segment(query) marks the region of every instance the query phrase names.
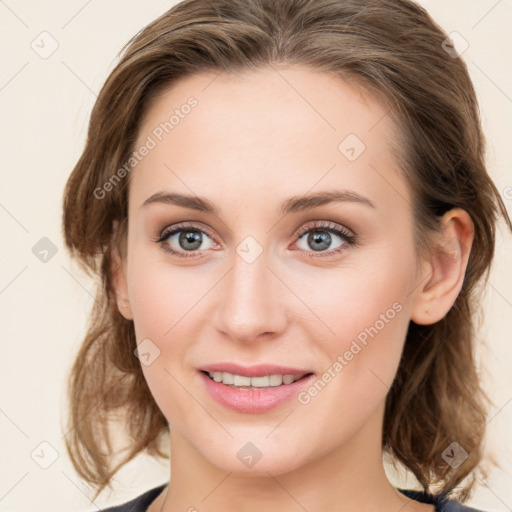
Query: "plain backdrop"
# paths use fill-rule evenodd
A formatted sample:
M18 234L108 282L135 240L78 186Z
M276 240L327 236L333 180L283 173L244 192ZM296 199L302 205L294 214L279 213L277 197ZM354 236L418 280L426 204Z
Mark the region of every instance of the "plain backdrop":
M157 0L150 2L119 0L54 0L46 1L0 0L0 66L1 158L0 218L1 228L0 300L1 330L0 419L0 511L48 512L93 511L110 504L120 503L168 480L168 466L141 455L118 474L113 492L104 492L93 504L89 488L77 477L64 448L65 380L85 330L86 318L93 301L93 283L71 262L64 249L61 234L61 201L64 184L83 148L90 112L100 87L117 61L118 52L131 36L177 2ZM479 97L484 128L488 137L488 168L510 211L512 204L511 140L512 126L512 0L431 0L421 2L448 33L457 32L469 45L462 57L467 63ZM495 261L483 305L485 321L479 335L488 343L478 348L482 380L494 403L488 422L487 452L497 458L502 467L492 470L488 487L480 483L469 505L491 512L512 510L512 443L509 435L512 424L512 350L509 336L512 326L512 266L510 260L512 236L501 224ZM413 478L390 471L389 476L397 484L415 486Z

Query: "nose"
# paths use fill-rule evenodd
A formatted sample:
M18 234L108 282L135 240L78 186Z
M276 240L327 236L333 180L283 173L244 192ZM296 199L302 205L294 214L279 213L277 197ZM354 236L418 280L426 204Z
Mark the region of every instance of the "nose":
M241 342L250 342L261 338L264 333L267 340L269 336L275 337L285 330L287 319L285 307L286 301L284 296L285 290L282 283L269 268L265 250L261 255L254 261L248 262L236 252L233 256L233 264L231 269L222 281L222 292L215 313L215 325L218 330L228 336L233 340Z

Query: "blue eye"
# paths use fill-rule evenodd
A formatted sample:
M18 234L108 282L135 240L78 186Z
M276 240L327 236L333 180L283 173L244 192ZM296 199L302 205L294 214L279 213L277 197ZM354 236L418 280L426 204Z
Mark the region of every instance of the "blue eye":
M301 229L296 235L299 239L297 243L304 240L307 245L312 248L312 253L307 255L311 257L318 257L313 253L319 253L319 257L324 257L324 253L329 256L341 252L349 246L355 245L356 241L354 235L343 227L330 223L325 223L321 221L312 226L308 225ZM335 239L341 240L335 247L327 251L333 242L333 234ZM304 250L308 252L307 246Z
M295 235L298 239L296 244L304 240L311 250L306 247L299 247L300 250L306 253L308 257L321 257L334 255L356 244L355 235L345 228L334 223L319 221L311 225L306 225ZM182 224L166 228L154 241L161 244L163 250L178 257L196 257L198 252L219 247L217 243L213 241L212 236L203 229L193 224ZM339 240L338 244L332 249L333 238Z
M159 237L157 241L162 244L162 247L165 251L180 257L190 257L187 252L192 253L198 251L205 240L205 236L212 242L212 240L204 230L192 225L182 225L165 230ZM213 247L213 242L209 246L202 247L202 251ZM173 243L178 246L177 250L172 247Z

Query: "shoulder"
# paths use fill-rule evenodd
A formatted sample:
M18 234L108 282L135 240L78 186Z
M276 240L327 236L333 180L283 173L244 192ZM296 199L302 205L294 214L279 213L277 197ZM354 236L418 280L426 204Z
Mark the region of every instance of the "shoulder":
M485 512L462 504L455 500L447 498L442 495L433 495L427 492L411 490L407 490L398 488L396 489L408 497L424 503L435 504L435 512Z
M112 507L107 508L102 510L101 512L145 512L149 506L156 498L167 485L168 484L162 484L162 485L147 491L130 501L123 504Z

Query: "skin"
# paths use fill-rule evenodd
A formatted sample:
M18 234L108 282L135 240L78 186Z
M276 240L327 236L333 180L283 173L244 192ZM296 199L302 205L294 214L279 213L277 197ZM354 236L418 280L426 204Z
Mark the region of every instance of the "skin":
M135 168L130 175L127 253L115 251L113 270L119 309L127 319L133 319L138 343L149 337L161 354L142 370L156 401L170 424L171 484L151 505L148 511L262 511L433 511L435 507L406 498L389 483L383 468L381 442L385 398L397 370L410 320L423 324L435 323L449 311L461 288L473 236L473 226L467 213L458 209L446 213L429 255L418 261L413 236L412 197L390 151L396 131L385 104L339 78L300 67L268 67L241 74L202 74L182 79L155 101L142 122L136 147L140 147L155 128L193 95L199 103ZM402 308L308 405L293 399L267 413L251 414L232 411L215 402L207 393L197 370L201 365L232 360L241 364L274 363L306 369L321 377L365 327L371 326L397 302ZM374 208L359 202L335 202L284 216L278 211L282 202L292 196L335 189L352 191L372 201ZM166 227L187 221L206 231L201 246L186 259L164 252L165 244L190 255L175 236L159 243L154 240ZM318 220L355 232L357 244L352 246L332 232L330 245L318 252L307 238L298 239L297 230ZM157 192L169 191L206 197L220 210L217 215L170 204L142 202ZM367 147L355 161L349 161L337 147L350 132L356 134ZM236 454L248 441L257 446L263 456L251 469L242 464ZM262 248L261 256L249 264L235 250L250 235Z

